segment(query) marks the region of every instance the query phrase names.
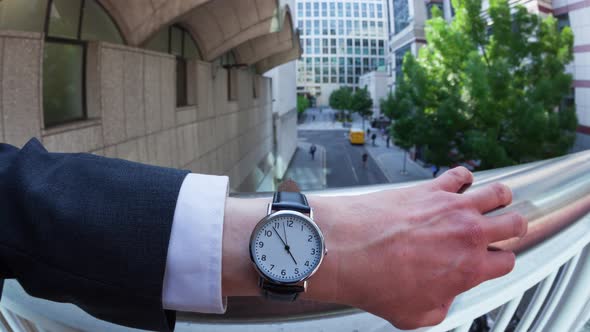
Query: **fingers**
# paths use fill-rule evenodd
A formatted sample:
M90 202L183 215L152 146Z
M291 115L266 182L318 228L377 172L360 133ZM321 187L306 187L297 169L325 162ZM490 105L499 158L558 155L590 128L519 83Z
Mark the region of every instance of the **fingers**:
M498 278L507 274L513 270L515 263L515 253L508 251L491 251L486 254L487 256L481 266L482 271L482 277L485 279L481 282L488 280Z
M522 237L526 234L528 226L527 220L519 214L515 213L506 213L501 215L489 217L485 217L481 224L485 235L489 243L496 242L516 237Z
M465 194L465 197L468 198L475 208L482 213L486 213L495 209L509 205L512 201L512 190L507 186L500 183L494 183Z
M449 192L456 193L463 191L470 186L473 181L473 176L471 172L464 167L460 166L449 170L431 182L431 188L437 190L441 190Z

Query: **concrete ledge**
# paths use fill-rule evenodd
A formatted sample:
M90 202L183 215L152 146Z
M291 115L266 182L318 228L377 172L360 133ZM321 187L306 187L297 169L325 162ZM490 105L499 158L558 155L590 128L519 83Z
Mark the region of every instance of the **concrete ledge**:
M38 40L43 39L43 33L37 32L20 31L10 30L0 30L0 38L4 37L9 38L29 39L33 39Z
M99 41L98 43L101 48L117 50L121 51L132 52L145 55L151 55L166 58L175 59L175 56L168 53L164 53L136 47L118 44L114 44L112 43Z
M102 125L101 119L87 119L68 123L51 127L42 130L41 136L46 137L59 134L66 132L82 129L89 127Z

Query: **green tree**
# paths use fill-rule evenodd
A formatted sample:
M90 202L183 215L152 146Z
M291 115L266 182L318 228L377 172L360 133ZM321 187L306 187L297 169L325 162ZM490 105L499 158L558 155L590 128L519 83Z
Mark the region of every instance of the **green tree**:
M302 95L298 95L297 98L297 111L298 117L302 116L302 115L308 107L309 108L310 103L307 97Z
M481 16L481 0L452 0L456 10L456 18L450 23L442 19L439 8L433 7L433 18L427 22L426 37L428 44L421 49L417 58L407 53L403 64L403 76L399 80L394 94L386 104L386 113L395 120L393 132L394 142L402 147L413 145L423 147L425 161L439 165L451 165L468 160L480 160L482 169L500 167L552 157L566 153L573 145L577 120L574 107L561 102L571 91L572 77L565 72L565 66L573 60L573 35L570 28L559 29L555 18L550 16L543 19L520 6L512 13L506 0L490 0L489 17L491 25Z
M373 106L373 101L368 92L366 88L361 89L357 89L353 94L351 100L350 107L351 111L357 113L362 117L363 123L363 132L365 129L365 118L373 114L372 108Z
M353 92L351 88L344 86L332 92L329 98L330 107L334 109L339 111L342 119L343 112L349 112L351 109L351 105Z

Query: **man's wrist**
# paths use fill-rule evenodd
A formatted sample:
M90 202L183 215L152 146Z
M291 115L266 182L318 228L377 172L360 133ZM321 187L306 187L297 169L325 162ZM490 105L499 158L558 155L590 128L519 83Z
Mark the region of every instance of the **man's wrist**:
M250 236L257 223L266 215L269 199L246 199L228 198L225 210L223 241L223 253L222 288L224 296L256 296L261 294L258 285L258 275L253 268L248 251ZM314 219L324 234L327 248L329 252L319 269L308 281L307 293L300 295L305 299L335 303L339 302L338 286L339 282L338 277L339 264L338 249L340 245L336 244L332 224L332 216L337 206L337 198L314 196L307 196L308 200L314 211Z
M226 202L224 224L222 254L222 292L223 296L256 296L261 293L257 285L258 278L256 273L252 266L248 251L250 235L256 224L266 214L267 199L248 199L228 198Z
M339 253L341 245L338 241L335 227L333 222L336 211L335 207L337 206L338 198L332 197L312 196L308 196L308 201L314 212L314 220L321 230L324 236L328 254L325 256L321 265L316 273L308 279L307 290L301 297L305 299L331 303L340 303L339 295L340 275L339 271L340 267L339 257Z

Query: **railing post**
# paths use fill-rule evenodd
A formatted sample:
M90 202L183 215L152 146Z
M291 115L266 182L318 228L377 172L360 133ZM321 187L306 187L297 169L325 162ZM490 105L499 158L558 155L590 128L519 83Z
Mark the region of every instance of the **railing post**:
M567 288L560 300L559 304L555 309L545 328L548 331L572 331L576 322L590 297L590 246L587 246L580 257L580 261L572 276Z
M571 259L565 264L564 269L556 284L554 289L552 293L548 299L545 307L541 313L540 318L535 324L532 329L532 331L545 331L546 326L553 314L561 298L569 284L572 276L578 263L580 259L580 252Z

